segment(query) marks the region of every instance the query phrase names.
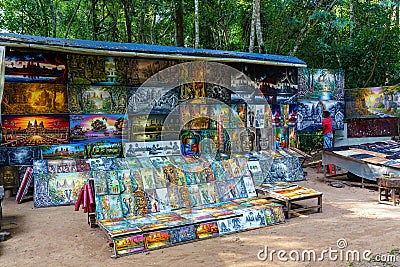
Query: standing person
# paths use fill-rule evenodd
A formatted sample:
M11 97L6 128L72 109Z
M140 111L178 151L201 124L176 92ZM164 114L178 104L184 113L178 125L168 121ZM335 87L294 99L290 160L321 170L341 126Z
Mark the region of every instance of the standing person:
M324 142L323 147L324 149L328 148L332 148L333 137L332 126L332 119L330 115L330 112L326 110L324 110L322 114L323 119L322 122L323 132L324 138Z

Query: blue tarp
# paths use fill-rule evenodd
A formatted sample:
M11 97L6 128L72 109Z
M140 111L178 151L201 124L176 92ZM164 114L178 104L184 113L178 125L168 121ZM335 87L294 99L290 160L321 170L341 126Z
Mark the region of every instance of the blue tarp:
M225 59L238 59L239 63L241 59L259 61L272 62L281 63L290 65L294 64L300 67L306 67L306 63L298 58L290 56L275 55L254 53L239 52L231 51L204 49L198 49L183 47L166 46L145 44L95 41L76 39L53 38L47 37L24 35L8 33L0 33L0 43L10 43L11 47L12 43L23 44L31 44L70 48L93 49L98 50L111 51L128 52L135 53L174 55L183 57L209 57Z

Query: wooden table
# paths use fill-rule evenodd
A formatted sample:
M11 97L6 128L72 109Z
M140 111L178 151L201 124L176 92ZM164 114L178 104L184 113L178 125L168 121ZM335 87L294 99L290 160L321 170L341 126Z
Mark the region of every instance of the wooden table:
M265 195L265 197L270 198L279 202L285 205L284 211L287 219L290 219L291 215L296 214L303 211L307 211L316 209L318 213L322 212L322 197L323 193L319 192L307 194L303 194L298 196L294 196L289 198L282 194L272 193L266 191L261 188L257 188L257 192L260 194ZM317 205L307 206L302 205L298 202L305 200L310 199L317 199Z
M400 177L391 177L379 176L378 178L377 176L378 188L378 201L379 203L388 204L392 204L394 207L397 203L398 205L399 200L396 200L396 189L397 191L400 199ZM384 195L385 199L381 199ZM389 199L389 195L390 193L390 197Z

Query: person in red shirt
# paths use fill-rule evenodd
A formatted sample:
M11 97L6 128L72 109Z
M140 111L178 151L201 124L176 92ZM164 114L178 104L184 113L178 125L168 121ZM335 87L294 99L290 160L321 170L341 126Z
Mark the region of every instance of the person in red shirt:
M330 111L324 110L322 116L323 117L322 124L323 129L324 141L323 147L324 149L328 148L332 148L333 139L332 124L332 119L329 112Z

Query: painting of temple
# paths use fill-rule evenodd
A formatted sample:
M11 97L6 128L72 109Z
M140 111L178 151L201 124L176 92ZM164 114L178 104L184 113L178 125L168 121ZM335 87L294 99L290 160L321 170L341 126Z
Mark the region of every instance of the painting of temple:
M120 114L126 112L126 99L127 99L125 86L111 86L79 85L69 85L69 112L77 114Z
M2 110L3 114L30 114L67 113L68 111L67 90L66 85L62 84L36 83L5 83L2 104Z
M33 116L17 115L4 115L2 118L2 146L34 146L43 145L64 144L69 143L69 115L37 115Z
M5 58L5 82L26 82L30 83L34 82L43 83L41 82L50 83L65 83L67 74L66 61L66 56L63 54L30 52L14 51L7 51Z

